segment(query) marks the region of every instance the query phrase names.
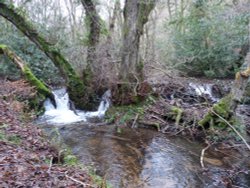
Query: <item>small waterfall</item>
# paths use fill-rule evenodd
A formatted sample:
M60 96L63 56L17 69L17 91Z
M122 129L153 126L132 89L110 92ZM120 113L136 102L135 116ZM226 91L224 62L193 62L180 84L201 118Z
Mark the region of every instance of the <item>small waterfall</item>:
M42 118L43 120L44 118L47 123L60 124L65 124L77 122L81 121L85 121L86 122L88 118L93 118L97 117L98 118L102 118L105 114L110 105L111 91L109 90L105 92L103 96L97 111L91 112L85 112L77 109L77 113L76 113L70 109L69 104L70 100L67 92L65 88L61 88L63 89L54 90L53 92L55 99L56 105L56 109L49 98L44 102L45 112Z
M53 91L54 97L55 97L56 107L58 110L69 110L69 98L68 94L66 90L66 88L61 88L63 89L60 89Z
M189 87L195 90L196 94L200 96L204 96L204 95L209 97L212 101L216 102L220 99L218 98L213 96L212 87L214 86L211 84L201 84L193 83L189 83Z
M88 112L86 113L86 117L90 118L93 117L97 117L101 118L104 117L105 113L109 107L111 103L110 99L111 97L111 90L108 90L103 94L102 99L99 106L97 111L95 112Z

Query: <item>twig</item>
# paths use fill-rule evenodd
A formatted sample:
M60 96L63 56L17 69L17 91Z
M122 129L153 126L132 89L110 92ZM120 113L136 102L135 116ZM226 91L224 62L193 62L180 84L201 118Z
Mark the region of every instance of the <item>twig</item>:
M158 68L157 67L150 65L146 65L149 67L161 72L165 74L164 75L168 76L170 78L175 78L169 74L169 72L162 70L164 69Z
M166 124L166 121L165 121L161 118L157 116L153 115L150 115L150 117L154 118L160 121L165 124Z
M137 113L133 122L132 127L133 128L135 128L135 125L137 120L139 116L139 114Z
M50 165L48 170L47 171L49 174L51 171L51 170L53 163L52 164L53 160L53 157L51 157L50 161Z
M73 181L78 183L84 186L85 187L89 186L90 187L94 187L95 188L95 186L85 183L74 178L66 174L69 172L67 170L65 173L65 176Z
M204 161L203 163L204 159L204 156L205 152L210 146L210 144L209 144L204 148L202 149L200 159L200 163L202 168L204 169Z
M221 119L228 125L229 125L230 129L231 127L232 129L242 140L249 150L250 150L250 147L248 143L247 142L235 128L225 119L214 111L212 110L211 109L212 113L213 113L219 117Z

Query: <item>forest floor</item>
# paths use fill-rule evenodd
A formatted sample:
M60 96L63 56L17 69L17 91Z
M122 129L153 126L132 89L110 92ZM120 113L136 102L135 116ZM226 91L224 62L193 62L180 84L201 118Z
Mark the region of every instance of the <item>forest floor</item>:
M11 82L6 82L0 79L0 150L0 187L68 187L72 188L77 187L95 187L94 182L88 173L80 167L75 167L58 163L60 150L51 144L43 133L41 129L31 123L30 119L31 113L26 113L25 111L27 106L25 102L27 98L31 97L35 94L34 90L23 81ZM16 98L23 101L24 102L18 102Z

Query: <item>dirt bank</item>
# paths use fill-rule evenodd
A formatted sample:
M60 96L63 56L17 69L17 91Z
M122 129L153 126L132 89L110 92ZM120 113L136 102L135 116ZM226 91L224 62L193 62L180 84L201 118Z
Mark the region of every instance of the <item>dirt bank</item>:
M78 187L96 187L93 182L92 178L83 170L81 168L58 164L59 161L58 157L60 153L57 148L53 147L41 130L30 122L31 114L24 113L27 108L27 100L36 94L32 87L31 87L23 81L11 82L6 82L1 79L0 88L0 187Z

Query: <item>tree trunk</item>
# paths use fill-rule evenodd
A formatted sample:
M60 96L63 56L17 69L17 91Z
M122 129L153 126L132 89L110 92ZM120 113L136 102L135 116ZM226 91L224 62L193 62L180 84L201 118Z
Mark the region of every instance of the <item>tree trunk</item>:
M245 90L247 86L250 74L250 51L249 51L245 59L245 63L246 67L244 71L239 71L241 72L236 73L236 76L234 84L231 90L230 94L229 94L221 99L218 103L214 104L212 108L209 111L199 123L199 125L200 125L204 127L219 126L223 126L227 124L225 122L222 118L233 124L234 122L234 115L238 104L240 103L244 96Z
M138 92L138 86L139 86L143 79L143 63L139 56L140 37L143 32L143 27L148 20L148 16L153 9L155 5L155 0L126 0L124 10L123 42L122 51L121 50L122 56L122 62L119 75L121 80L122 86L119 86L119 94L122 95L120 103L128 103L133 102L134 98L136 101L138 96L137 90ZM130 96L132 100L122 100Z
M111 58L112 60L112 46L113 42L112 38L114 31L115 27L115 23L119 13L120 7L120 0L116 0L115 3L113 13L110 19L109 24L109 30L106 43L106 50L107 58Z
M85 10L86 17L88 28L88 39L87 62L87 67L85 71L83 76L86 76L86 74L91 77L89 78L92 79L92 75L88 75L92 72L93 72L93 68L94 64L97 59L97 54L96 50L97 46L99 43L101 27L101 19L98 14L96 8L95 1L89 0L81 0L81 2Z
M54 101L54 98L52 93L49 88L46 87L44 83L35 76L25 62L18 56L13 52L6 46L4 45L0 45L0 54L3 54L7 56L11 61L17 65L17 66L21 71L25 78L31 85L35 87L39 95L38 95L41 100L45 100L48 97ZM38 103L37 105L39 105Z
M85 87L84 86L79 77L73 69L71 65L54 46L47 41L45 39L34 27L29 21L28 21L20 14L18 12L14 7L13 5L8 5L2 2L4 2L5 1L0 1L0 15L2 16L11 22L22 32L42 50L52 61L59 70L61 74L64 78L66 81L67 86L69 94L71 100L75 102L76 107L81 108L85 108L88 103L88 101L85 93L84 92Z

